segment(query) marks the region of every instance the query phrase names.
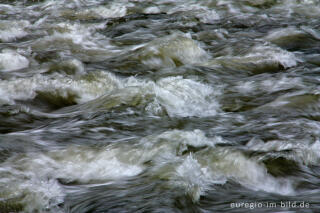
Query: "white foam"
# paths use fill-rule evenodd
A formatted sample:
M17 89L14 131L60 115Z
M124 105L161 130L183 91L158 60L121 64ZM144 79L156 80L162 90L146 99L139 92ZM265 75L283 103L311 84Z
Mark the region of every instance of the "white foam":
M293 190L290 181L276 178L268 174L264 166L253 159L246 158L241 152L228 149L215 147L216 142L225 142L221 137L207 138L202 131L198 130L191 131L171 130L158 135L151 135L144 138L135 144L114 144L98 149L81 146L71 146L63 150L38 153L30 153L14 156L1 163L1 170L0 185L4 186L6 199L19 196L26 193L23 202L28 210L42 210L48 207L53 207L63 202L65 192L57 181L59 179L64 182L97 183L105 183L138 175L145 170L148 175L167 180L167 185L175 190L179 188L189 195L195 202L210 189L213 184L224 184L227 179L231 179L253 190L263 190L269 192L283 194L292 194ZM188 151L190 145L203 149L193 153ZM147 171L145 162L151 162Z
M26 30L30 25L30 22L26 20L16 21L0 20L0 40L3 42L9 42L14 40L18 38L21 38L27 35L28 34Z
M274 177L268 174L267 170L262 164L258 163L253 159L249 159L244 156L241 152L233 151L222 148L213 153L215 161L209 161L205 159L206 165L210 167L214 171L218 172L228 178L230 178L238 182L244 186L249 188L253 190L262 190L268 192L282 194L286 195L295 193L292 187L292 183L288 180L283 179Z
M276 152L286 151L286 155L280 155L289 160L293 160L299 164L310 165L317 165L320 159L320 141L316 140L315 142L311 142L307 140L298 140L300 141L292 140L274 140L265 142L261 141L260 142L255 139L253 139L248 142L247 146L250 150L259 151L269 152L278 151ZM290 150L290 152L287 151Z
M148 14L154 14L162 12L161 11L158 7L154 6L150 6L152 7L146 7L148 8L144 9L144 12Z
M176 130L165 132L157 136L148 136L141 141L145 148L142 158L146 161L152 159L153 165L152 170L152 174L168 180L168 184L172 187L176 187L181 188L189 194L194 201L198 200L200 196L205 194L207 190L210 190L212 184L224 184L227 179L231 179L253 190L260 190L273 193L277 193L286 195L294 193L291 181L274 177L269 174L263 164L259 163L254 159L250 159L244 156L241 152L232 150L227 148L218 148L214 146L217 142L222 143L226 141L219 137L211 138L205 137L202 131L197 130L193 131L181 131ZM188 146L199 147L207 147L201 151L186 155L182 154L188 151Z
M57 206L63 202L65 194L63 189L57 181L53 179L49 179L46 177L41 177L35 167L32 171L25 170L18 165L10 164L13 162L6 162L4 166L2 163L2 175L0 179L0 186L2 189L2 199L6 200L23 198L19 202L25 205L23 210L27 212L42 211L48 209L55 209L57 213L62 213L62 209ZM18 163L25 163L27 159L19 159Z
M129 78L124 81L124 87L135 87L142 88L143 93L139 96L154 96L154 98L145 108L145 110L153 114L157 115L165 113L172 117L177 116L185 117L190 116L195 116L199 117L215 115L220 109L218 98L221 94L221 90L220 86L215 87L215 88L203 83L201 83L191 79L185 79L180 76L176 77L169 77L163 78L155 82L140 80L133 77Z
M0 54L0 71L9 71L16 70L28 67L29 65L29 60L25 57L16 52L17 51L6 49L8 50L2 50L2 52Z
M186 150L187 145L193 146L195 147L210 146L214 147L214 145L218 142L223 142L222 138L218 137L212 138L213 139L208 139L203 131L197 129L192 131L172 130L164 132L158 135L152 135L148 137L142 138L141 143L148 147L152 145L152 146L159 142L163 140L169 142L167 141L171 141L168 144L173 147L181 149L178 153L181 153Z
M75 102L79 103L83 103L92 100L113 90L119 86L120 84L119 80L113 75L109 73L101 72L97 72L92 76L94 80L86 80L86 78L91 76L86 76L76 79L62 75L46 76L39 74L35 75L30 78L21 78L9 80L4 80L0 81L0 103L6 103L13 104L15 100L25 100L32 99L36 96L37 92L44 92L49 95L56 96L67 99L72 98Z
M71 72L71 74L78 75L82 75L86 74L84 65L80 60L76 59L71 59L64 61L59 64L58 66L67 68L67 72L69 75L70 70L74 72Z
M188 4L182 4L176 7L174 7L170 10L167 12L170 14L177 12L183 12L181 11L192 12L198 18L199 18L201 22L206 23L213 23L220 19L220 17L217 12L212 9L209 9L208 7L200 5L199 3L195 4L191 4L186 3Z
M180 188L192 198L194 202L198 201L199 197L205 194L206 191L210 189L210 185L215 184L223 184L227 180L222 176L212 171L205 165L200 164L195 156L191 154L187 155L183 153L188 151L188 146L197 147L214 147L216 143L224 142L222 138L218 137L211 138L207 138L203 132L199 130L189 131L173 130L164 132L159 135L151 135L144 138L139 143L144 147L143 155L141 157L142 162L152 160L153 164L150 174L168 180L168 186L175 188Z
M211 23L211 24L216 22L216 21L220 19L220 17L218 13L216 11L212 10L209 10L202 13L201 11L196 17L197 17L204 23Z
M303 61L293 53L289 52L271 44L264 43L264 44L257 45L250 49L250 50L247 54L234 56L222 56L204 63L207 67L208 66L216 67L221 65L235 69L244 70L249 70L254 72L273 70L275 69L280 70L280 65L284 68L289 68L297 66L298 62Z
M300 30L299 30L294 27L289 27L282 29L284 28L274 30L268 33L268 34L265 38L266 40L271 41L275 41L284 37L293 36L297 36L305 33Z
M200 116L198 117L206 116L215 115L219 109L219 104L217 101L217 97L220 91L218 89L216 90L209 86L189 79L184 79L181 77L169 77L160 80L156 83L155 92L158 102L163 106L164 106L167 112L171 116Z
M84 47L89 48L93 48L97 46L92 37L92 33L90 28L88 29L83 26L76 24L60 23L55 26L57 30L50 36L44 38L44 40L71 40L74 44L83 46Z
M32 161L31 164L36 164L41 163L37 166L44 169L43 173L47 174L54 172L46 169L47 165L49 169L55 168L54 178L62 178L71 181L77 181L85 183L92 181L104 181L133 176L137 175L143 171L143 167L138 164L131 163L123 158L119 159L122 150L116 148L114 149L107 148L100 150L78 148L76 147L70 147L70 148L62 151L49 153L45 155L35 156L31 157Z
M211 116L216 114L220 110L220 106L217 100L222 91L219 87L215 88L197 81L180 77L169 77L161 79L157 82L141 80L133 77L125 79L120 79L110 73L104 72L95 72L94 74L82 75L78 77L73 77L57 74L49 76L38 74L28 78L22 78L0 81L0 99L2 103L6 103L13 104L15 100L27 100L35 98L39 91L53 97L57 97L78 103L84 103L92 100L104 95L112 95L107 99L102 99L106 101L103 105L117 106L116 102L130 104L131 100L133 104L141 99L141 104L145 104L145 110L153 114L158 115L165 112L170 116L180 116L184 117L191 116Z
M261 58L261 62L270 60L278 62L285 68L295 67L300 60L292 53L276 47L261 45L257 45L251 50L253 51L244 57L248 57L247 58L253 57L257 57Z
M78 12L75 15L79 17L86 16L86 17L105 18L111 18L122 17L126 15L127 13L127 7L131 4L127 5L114 3L109 6L101 6L95 7Z
M200 63L208 59L209 55L204 51L196 41L192 40L190 35L186 34L178 33L174 33L168 36L156 39L150 42L143 47L137 52L137 56L139 60L146 65L156 68L163 67L173 67L178 66L182 64L195 64Z
M4 4L0 3L0 11L3 12L10 11L11 13L13 9L14 11L14 7L13 6L8 4Z
M72 23L74 24L66 23L57 23L59 24L46 25L42 27L47 28L48 35L36 40L32 45L32 48L36 50L51 49L55 50L56 48L60 48L66 52L70 51L75 55L86 61L91 60L96 60L101 61L120 52L114 46L110 44L109 39L102 35L96 32L96 30L104 27L104 23L100 24L86 24ZM80 54L85 51L87 54Z
M123 178L137 175L143 171L143 166L134 163L123 159L119 160L118 156L121 156L121 150L117 149L107 149L97 150L73 146L67 149L59 151L54 151L46 153L37 153L29 154L13 157L1 165L2 175L0 178L0 186L4 189L5 195L5 199L16 198L26 194L21 201L25 206L25 211L32 212L36 210L41 211L47 208L59 210L58 205L64 202L65 193L62 187L56 179L61 179L65 181L76 181L84 183L88 183L95 181L106 182Z
M191 197L194 202L197 202L200 198L200 196L205 194L206 191L210 189L210 185L215 184L224 184L227 179L221 176L216 176L210 171L206 168L201 166L197 160L191 155L188 155L183 161L180 165L176 167L174 175L170 179L170 184L174 184L174 185L179 187L183 187L186 191Z

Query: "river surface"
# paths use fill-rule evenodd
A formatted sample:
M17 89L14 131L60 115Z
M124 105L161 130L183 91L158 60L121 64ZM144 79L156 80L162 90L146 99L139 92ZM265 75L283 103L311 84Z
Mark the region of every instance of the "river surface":
M0 212L70 213L183 212L189 213L233 212L320 212L320 1L313 0L117 0L1 0L0 5Z

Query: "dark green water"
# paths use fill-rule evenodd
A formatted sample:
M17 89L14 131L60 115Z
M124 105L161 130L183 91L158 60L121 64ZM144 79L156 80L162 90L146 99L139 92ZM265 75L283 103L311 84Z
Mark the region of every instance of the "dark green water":
M176 0L117 0L64 0L15 1L0 1L0 212L100 213L105 212L190 212L194 213L225 212L317 212L320 207L320 40L320 2L316 0Z

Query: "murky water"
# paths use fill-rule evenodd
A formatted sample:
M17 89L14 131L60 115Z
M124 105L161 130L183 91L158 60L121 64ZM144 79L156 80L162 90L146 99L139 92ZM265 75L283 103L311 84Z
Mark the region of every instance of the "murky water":
M119 212L315 212L320 208L320 24L320 2L316 0L159 0L155 1L141 0L13 0L0 1L0 212L50 212L54 213Z

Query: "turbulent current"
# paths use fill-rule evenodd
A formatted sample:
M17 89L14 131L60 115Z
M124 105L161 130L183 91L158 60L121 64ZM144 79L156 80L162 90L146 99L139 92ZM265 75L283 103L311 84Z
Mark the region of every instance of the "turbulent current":
M191 213L228 212L320 212L320 0L314 0L49 0L1 0L0 5L0 212L52 213L155 212L159 213L182 212Z

